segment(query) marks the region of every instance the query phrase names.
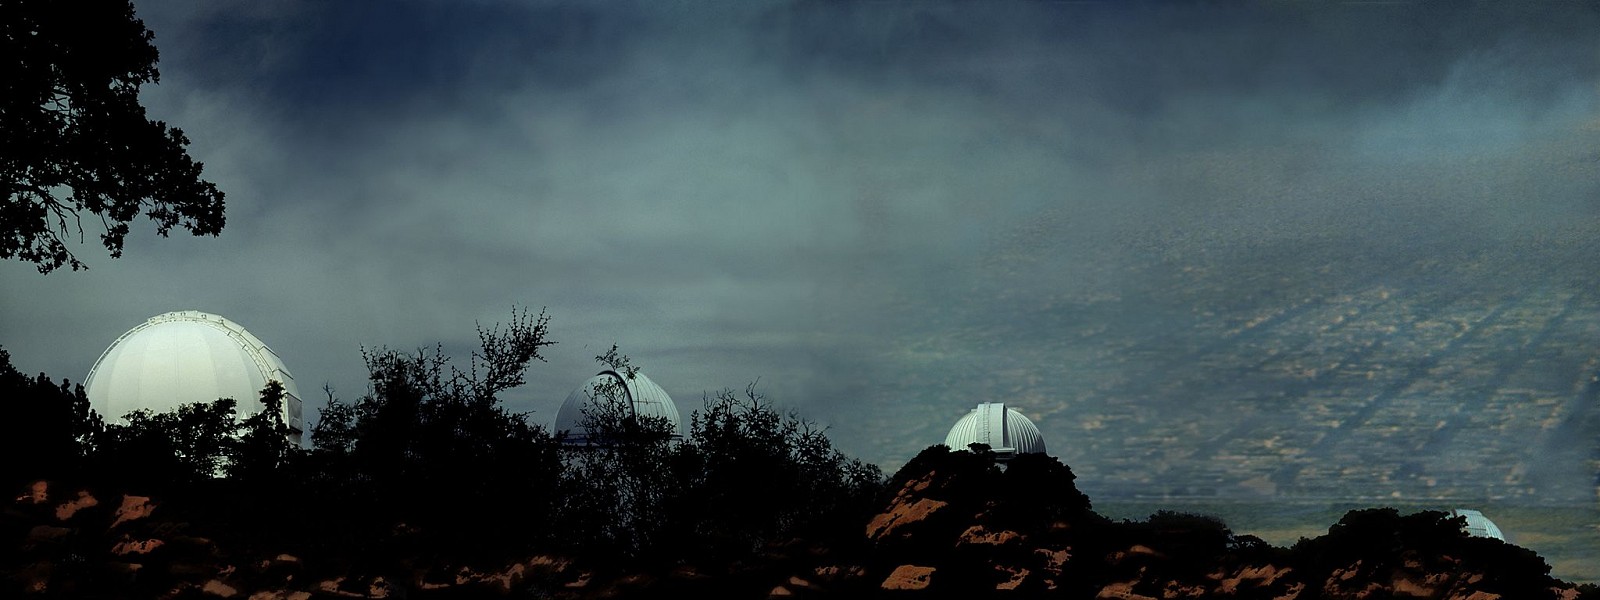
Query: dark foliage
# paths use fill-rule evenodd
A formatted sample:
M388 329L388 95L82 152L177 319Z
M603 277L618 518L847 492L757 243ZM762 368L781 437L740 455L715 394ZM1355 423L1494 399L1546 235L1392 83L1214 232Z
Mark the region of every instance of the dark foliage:
M1153 550L1157 559L1151 559L1174 579L1186 583L1197 582L1214 569L1218 558L1226 555L1234 540L1232 533L1224 523L1215 517L1168 511L1158 511L1142 522L1126 523L1119 526L1123 546L1141 545Z
M792 413L780 413L749 385L741 397L728 389L706 398L702 409L692 415L688 438L678 449L674 467L679 470L681 491L670 509L683 530L673 538L695 541L688 553L718 561L751 556L765 544L791 536L843 541L858 535L859 525L876 509L883 478L877 467L846 457L834 448L822 429Z
M590 401L583 409L581 424L587 443L580 445L568 445L563 448L565 466L560 479L565 498L558 509L563 527L562 548L566 552L634 561L666 550L667 506L679 483L673 470L674 426L665 418L637 414L621 381L597 384ZM614 345L607 353L595 359L624 377L632 379L638 371Z
M42 374L31 378L18 371L10 362L10 354L0 347L0 397L6 417L0 421L0 456L9 457L0 461L0 481L10 483L82 470L103 427L100 416L91 409L81 385L70 385L66 380L57 385Z
M143 493L163 494L180 492L207 481L222 473L230 462L236 436L235 400L224 398L211 403L188 404L168 413L153 413L144 409L123 416L129 421L125 425L109 424L97 441L92 466L98 476L106 478L117 485Z
M314 447L294 471L303 474L309 493L329 501L319 523L361 546L349 549L376 556L425 548L425 554L455 554L466 558L513 554L547 540L556 501L551 484L561 473L554 441L540 428L500 405L499 394L522 383L523 371L547 345L548 316L515 311L507 328L479 329L481 346L465 371L453 367L438 349L407 353L384 349L365 353L372 389L352 406L332 398L312 432Z
M297 447L289 438L291 431L282 418L286 391L280 382L273 380L262 390L259 399L263 406L261 411L242 419L239 425L241 432L233 449L231 462L227 466L227 473L230 478L254 487L277 487L285 484L286 469L296 454Z
M1391 571L1409 569L1408 564L1431 568L1447 557L1460 561L1459 568L1483 574L1482 590L1511 598L1552 598L1551 588L1558 582L1549 576L1550 567L1534 552L1494 539L1468 536L1463 530L1464 518L1432 510L1402 516L1394 507L1350 511L1322 537L1298 542L1289 550L1295 565L1313 578L1325 577L1338 569L1352 570L1357 578L1381 578Z
M1404 515L1393 509L1352 510L1323 536L1281 549L1233 532L1215 517L1161 511L1140 522L1112 522L1094 513L1067 465L1044 455L1021 455L1004 462L982 444L954 452L939 444L918 454L885 485L879 470L837 452L823 430L791 413L781 412L751 387L707 396L680 440L670 423L634 414L621 385L599 386L584 419L590 445L568 446L500 405L499 395L515 387L546 342L547 316L515 311L509 327L480 330L481 348L462 371L438 350L366 352L372 389L353 404L331 398L307 450L289 442L281 415L283 387L273 382L255 400L263 410L237 420L233 399L185 406L168 413L133 412L127 425L102 425L79 388L18 374L0 349L0 390L20 419L5 422L12 451L36 460L8 464L4 482L18 490L36 478L73 481L52 503L86 486L102 497L68 518L55 515L56 504L18 501L0 520L0 534L29 542L0 549L0 582L47 581L56 586L40 597L155 597L183 589L196 596L197 563L244 565L229 581L278 589L337 579L354 592L381 577L411 591L491 570L536 565L527 558L549 553L579 565L560 576L530 572L508 591L539 597L559 595L574 578L611 582L584 594L761 598L779 583L857 572L827 584L840 597L883 597L878 584L904 564L936 568L937 577L922 597L1094 597L1112 585L1148 597L1190 597L1228 582L1228 597L1339 597L1438 574L1505 598L1552 598L1559 585L1537 554L1500 541L1464 535L1461 520L1436 511ZM158 497L164 519L119 526L115 498L128 493ZM146 574L129 574L125 544L143 539L166 541L136 557ZM596 359L628 378L639 371L614 348ZM1596 597L1595 587L1585 586L1578 597ZM227 540L227 556L210 540Z
M727 562L753 558L769 544L796 537L833 541L850 540L875 506L883 477L876 467L844 456L834 448L822 429L792 413L780 413L749 385L742 397L729 390L706 396L702 408L692 413L686 438L674 441L673 425L663 419L633 413L622 385L614 382L598 386L581 422L590 444L566 448L565 501L561 508L561 526L568 529L568 553L651 562ZM625 377L633 377L639 370L614 347L595 359Z
M0 98L0 215L0 257L31 262L44 274L65 265L75 270L86 267L64 243L75 231L81 241L85 212L98 219L103 229L100 240L114 258L121 255L129 222L142 213L156 223L157 232L164 237L175 225L198 235L217 235L224 225L224 195L211 183L200 178L202 165L188 156L184 132L148 118L138 99L140 85L159 81L153 35L135 15L132 3L125 0L2 0L0 8L0 76L6 91Z
M1056 459L1043 454L1022 454L1008 460L1001 482L1001 493L1011 501L994 508L992 512L997 523L1005 524L1033 519L1042 519L1051 522L1079 519L1091 509L1090 499L1075 487L1075 475L1068 466Z

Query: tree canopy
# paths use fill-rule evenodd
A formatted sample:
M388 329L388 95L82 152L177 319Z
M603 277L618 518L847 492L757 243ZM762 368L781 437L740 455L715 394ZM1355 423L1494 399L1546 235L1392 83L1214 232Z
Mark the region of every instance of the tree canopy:
M200 178L202 166L185 151L189 140L181 130L148 118L138 96L141 84L159 82L154 36L135 15L133 3L123 0L85 0L77 3L42 0L0 0L0 79L6 92L0 99L0 184L5 196L0 208L0 257L33 263L44 274L66 265L75 270L87 267L66 245L75 231L81 242L85 212L101 222L101 242L113 257L120 257L129 225L141 212L155 223L161 236L178 226L198 235L217 235L224 225L224 194L213 184Z

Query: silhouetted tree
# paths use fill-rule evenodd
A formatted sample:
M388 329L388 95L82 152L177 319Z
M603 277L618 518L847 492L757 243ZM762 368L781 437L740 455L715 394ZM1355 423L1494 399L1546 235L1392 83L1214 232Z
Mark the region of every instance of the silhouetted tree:
M327 526L356 535L376 549L393 552L424 546L463 555L486 555L534 545L549 536L548 520L555 506L551 482L558 478L560 467L553 440L542 428L528 423L524 414L510 412L500 405L499 394L523 383L523 372L532 360L543 360L538 351L547 345L548 317L514 310L509 325L479 330L481 348L473 353L468 370L455 369L439 348L407 353L384 349L364 352L372 391L351 405L332 398L312 431L314 447L305 460L305 478L318 486L317 493L339 506Z
M657 552L657 542L678 543L662 539L667 523L667 499L678 490L671 464L676 450L672 437L676 426L664 417L637 414L622 381L605 381L595 386L579 420L588 442L580 446L566 446L561 485L564 495L559 519L565 531L562 537L568 550L587 555L635 559ZM594 358L621 376L632 380L639 370L613 345L608 352Z
M1069 467L1055 458L1040 453L1024 453L1012 457L1006 464L1001 483L1001 492L1009 501L995 508L994 517L1000 523L1015 521L1044 519L1048 522L1061 521L1080 521L1091 509L1091 500L1074 486L1076 477Z
M749 559L768 544L800 537L845 543L858 539L861 524L875 507L884 478L875 466L850 459L834 449L823 429L790 413L780 413L749 385L742 397L729 390L705 397L704 407L691 414L687 437L675 440L676 426L664 418L636 414L622 381L609 381L596 385L581 420L588 444L568 447L562 489L566 492L560 524L568 529L569 549L583 554L660 562L685 560L719 562ZM614 347L595 359L624 378L634 377L638 369Z
M235 401L229 397L214 402L186 404L163 414L141 409L124 415L127 424L108 424L96 443L95 462L99 471L116 484L136 486L146 491L163 492L178 490L221 475L230 461L239 423L235 418Z
M834 448L822 428L791 413L780 413L756 391L753 382L741 396L728 389L706 398L703 408L692 414L688 437L679 452L678 466L683 472L682 494L673 511L688 529L680 538L695 541L694 552L718 560L750 556L766 544L798 536L841 543L859 536L860 526L876 507L884 478L875 466L848 458Z
M1549 576L1550 567L1536 553L1492 538L1472 537L1464 532L1465 519L1437 511L1424 511L1402 516L1394 507L1351 510L1331 527L1328 534L1314 539L1302 539L1290 548L1289 553L1294 567L1307 575L1308 580L1315 581L1326 578L1335 569L1347 569L1348 579L1386 578L1390 570L1412 565L1480 573L1479 589L1508 598L1555 598L1551 588L1557 582ZM1460 560L1459 564L1440 565L1451 558Z
M0 455L8 458L0 461L0 483L11 485L27 479L64 477L81 469L103 427L100 417L90 407L81 385L74 386L63 380L59 385L52 382L43 374L31 379L14 368L7 351L0 349L0 409L5 413L0 422Z
M291 431L284 421L282 414L286 391L282 384L273 379L260 391L259 400L263 406L262 411L240 420L238 438L233 447L227 470L229 478L263 487L278 485L286 476L285 471L299 447L288 437Z
M184 148L189 142L181 130L147 118L138 97L141 84L158 82L157 53L152 36L127 0L5 0L0 5L0 75L6 91L0 98L0 163L0 256L34 263L43 274L67 264L75 270L85 267L62 240L75 232L82 239L84 212L99 220L102 227L101 242L114 258L121 255L129 223L141 213L154 221L161 236L177 225L197 235L217 235L224 225L224 195L213 184L200 178L202 165L192 160Z

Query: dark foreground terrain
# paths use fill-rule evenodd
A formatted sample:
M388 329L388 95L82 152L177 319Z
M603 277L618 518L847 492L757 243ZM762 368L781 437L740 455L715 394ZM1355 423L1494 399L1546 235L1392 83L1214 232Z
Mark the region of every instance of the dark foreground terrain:
M1141 521L1114 521L1094 513L1067 466L1046 456L1023 456L1000 468L990 453L953 452L936 445L913 459L890 480L879 512L852 527L857 534L823 542L801 538L765 544L758 553L731 558L618 559L579 552L481 556L473 548L437 546L351 557L348 544L292 544L293 554L229 536L247 531L210 521L231 498L165 500L87 486L35 482L6 504L0 523L4 544L0 596L43 598L381 598L540 597L549 598L807 596L1149 598L1400 598L1469 599L1600 598L1600 590L1552 579L1545 561L1529 550L1495 540L1466 537L1455 520L1435 511L1405 515L1389 507L1349 511L1323 535L1282 548L1233 532L1215 518L1160 511ZM410 526L395 523L386 543L405 548ZM318 499L307 498L283 511L318 511ZM476 526L490 532L499 525L484 521ZM314 540L320 532L307 529L301 537Z

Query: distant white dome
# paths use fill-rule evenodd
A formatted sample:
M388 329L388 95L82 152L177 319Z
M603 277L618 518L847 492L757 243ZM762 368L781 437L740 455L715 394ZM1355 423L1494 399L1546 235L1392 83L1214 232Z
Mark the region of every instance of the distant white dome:
M1451 517L1465 517L1466 522L1462 529L1469 535L1477 537L1485 537L1505 541L1505 537L1499 527L1479 511L1470 509L1458 509L1450 511Z
M1039 429L1026 417L1016 410L1006 408L1003 403L981 403L953 426L947 435L944 444L954 451L968 450L970 444L977 443L986 444L1002 458L1008 458L1016 454L1033 453L1046 453L1046 447Z
M303 429L301 400L291 374L272 350L243 327L221 316L197 311L179 311L153 317L122 335L105 350L86 378L85 390L93 409L110 422L120 421L125 414L142 409L164 413L182 405L233 398L241 417L259 413L263 407L258 396L269 380L278 380L285 388L284 422L292 429L291 440L299 444Z
M613 370L605 370L590 379L569 395L557 413L554 430L558 434L565 432L565 439L568 443L583 444L590 441L582 424L586 412L597 399L605 401L603 386L621 384L617 387L625 397L616 399L627 402L627 406L635 416L666 418L672 425L675 439L681 437L683 432L681 418L674 403L666 391L643 374L636 372L631 379Z

